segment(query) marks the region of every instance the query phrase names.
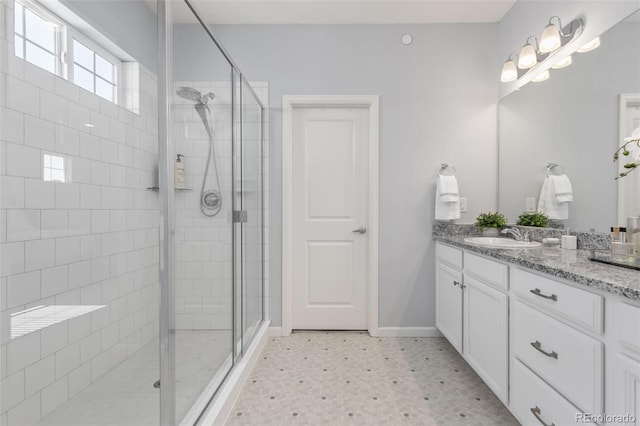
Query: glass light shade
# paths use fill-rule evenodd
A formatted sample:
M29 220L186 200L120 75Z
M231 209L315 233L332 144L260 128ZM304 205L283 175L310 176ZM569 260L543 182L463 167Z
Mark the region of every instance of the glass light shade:
M547 80L550 76L550 74L548 70L545 70L544 72L531 79L532 82L539 82Z
M501 82L511 82L517 79L518 74L515 62L510 59L504 63L501 74Z
M540 39L539 48L541 52L546 53L551 52L557 49L561 46L561 40L558 28L553 24L551 23L546 26L541 35Z
M537 63L537 59L536 52L534 46L529 43L525 44L520 52L518 60L518 68L523 69L527 69L533 67Z
M592 40L577 50L577 52L582 53L588 52L593 50L600 46L600 41L599 37L596 37L596 38Z
M552 66L553 69L560 69L568 66L571 65L572 61L572 59L571 55L570 55L566 57Z

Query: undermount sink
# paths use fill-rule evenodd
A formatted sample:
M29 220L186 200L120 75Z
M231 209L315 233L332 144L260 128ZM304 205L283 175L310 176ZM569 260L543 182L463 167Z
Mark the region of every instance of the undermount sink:
M533 241L528 242L524 241L518 241L514 239L508 238L486 237L469 237L464 239L464 242L474 245L491 248L512 249L517 249L536 248L541 247L541 243Z

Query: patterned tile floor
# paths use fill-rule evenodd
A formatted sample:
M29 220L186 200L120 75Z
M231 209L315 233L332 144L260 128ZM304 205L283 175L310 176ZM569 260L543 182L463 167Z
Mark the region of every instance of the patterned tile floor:
M353 332L295 332L288 337L270 338L258 362L227 421L227 426L246 425L328 425L332 426L351 425L518 425L517 421L444 338L372 338L367 333Z

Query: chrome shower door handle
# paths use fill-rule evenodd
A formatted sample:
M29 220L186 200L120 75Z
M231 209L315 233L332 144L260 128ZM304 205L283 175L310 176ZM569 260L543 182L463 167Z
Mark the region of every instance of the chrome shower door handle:
M366 232L366 228L362 227L357 228L359 229L352 230L353 233L365 234Z

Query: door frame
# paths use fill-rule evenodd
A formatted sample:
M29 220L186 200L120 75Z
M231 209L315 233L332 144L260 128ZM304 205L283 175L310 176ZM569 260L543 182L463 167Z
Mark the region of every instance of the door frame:
M282 336L288 336L292 330L292 305L293 271L292 253L293 239L293 109L303 107L356 107L368 109L369 131L368 168L369 172L368 221L368 253L367 320L369 335L378 336L378 261L379 257L378 244L379 235L378 228L379 203L378 198L379 130L379 97L375 95L284 95L283 99L282 154L282 192L283 196L282 213L282 245Z

